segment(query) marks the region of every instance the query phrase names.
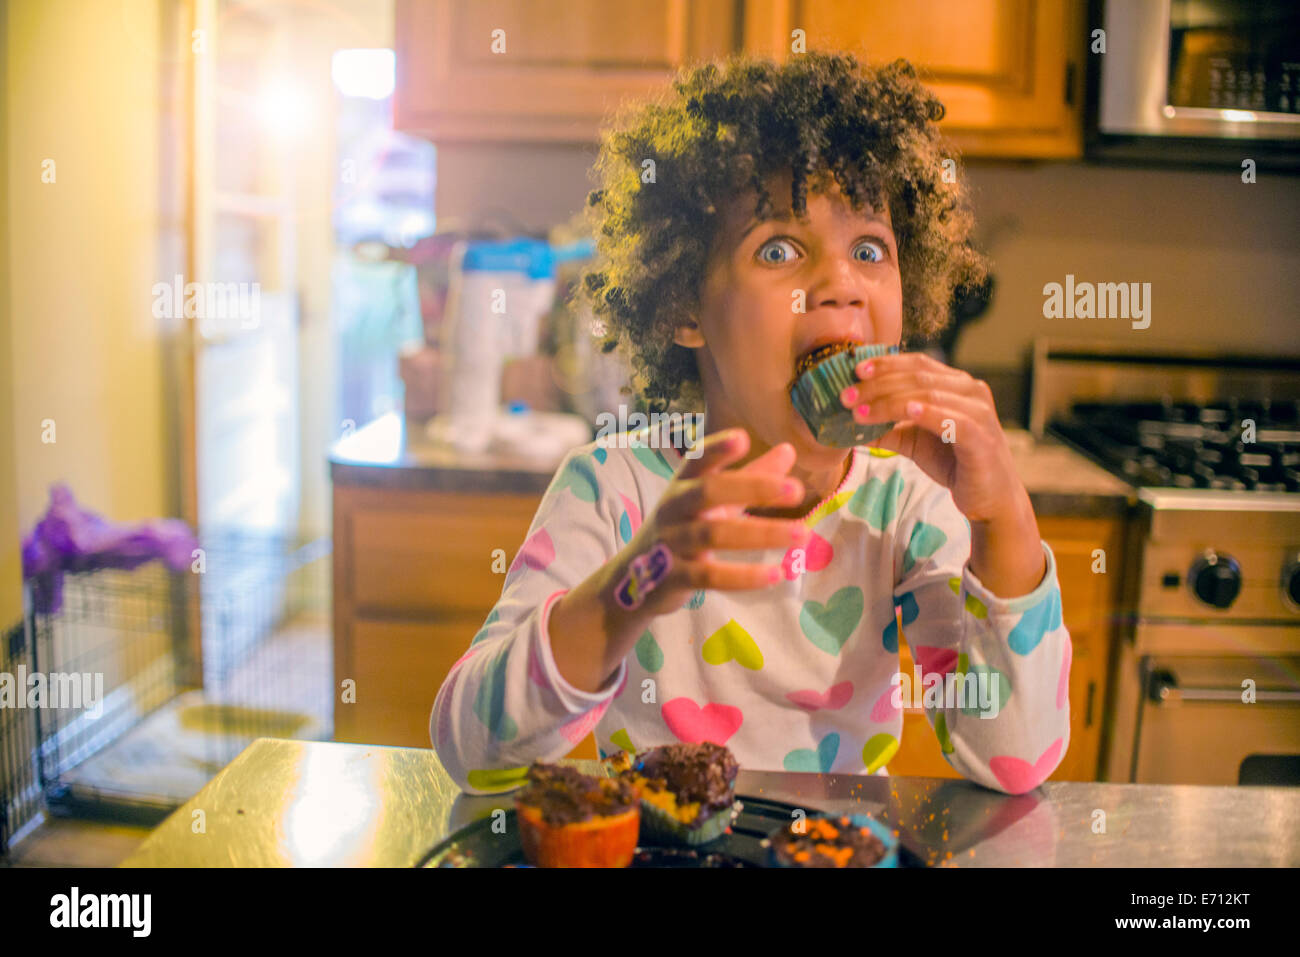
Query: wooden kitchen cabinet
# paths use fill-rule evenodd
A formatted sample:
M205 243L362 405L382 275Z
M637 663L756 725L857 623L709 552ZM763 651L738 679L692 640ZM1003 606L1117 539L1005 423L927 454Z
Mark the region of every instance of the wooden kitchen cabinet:
M744 0L744 49L784 60L790 58L793 31L802 29L807 50L838 49L877 63L906 58L947 108L940 128L965 155L1016 158L1078 158L1082 153L1082 106L1085 9L1080 0L866 0Z
M471 493L384 487L355 487L336 483L334 491L334 601L335 741L430 748L429 721L435 697L451 666L462 656L500 595L504 576L493 570L492 549L501 548L509 562L521 545L540 501L541 495ZM341 682L355 680L355 703L340 701ZM588 738L570 756L595 758L594 738Z
M1056 556L1062 592L1063 620L1071 635L1073 652L1069 685L1071 716L1071 738L1066 756L1050 780L1098 781L1108 668L1119 618L1120 586L1123 569L1123 523L1121 519L1046 516L1039 519L1040 530ZM1094 572L1096 550L1104 551L1105 573Z
M492 572L491 550L498 546L512 556L523 540L539 499L530 496L480 495L418 489L349 486L334 483L334 601L335 741L430 748L429 720L434 698L452 664L462 655L500 594L502 576ZM341 700L342 681L355 680L355 704Z
M335 740L430 748L429 724L434 698L454 663L461 657L482 620L454 616L441 621L386 620L357 615L348 629L350 667L346 673L358 683L356 704L339 704L336 709L348 718L347 724L337 721Z
M435 141L560 142L595 142L601 119L625 99L646 97L660 91L673 71L686 62L723 56L738 48L740 35L736 4L729 0L673 0L634 4L612 3L602 0L397 0L395 11L397 72L394 127Z
M504 576L491 570L491 553L499 547L509 560L522 543L541 497L399 490L366 495L362 489L342 489L341 494L350 520L351 590L358 614L400 615L442 619L451 616L484 619L500 596Z
M1097 781L1109 657L1118 614L1123 522L1117 518L1038 516L1040 531L1055 554L1062 595L1063 620L1071 636L1073 653L1069 683L1070 715L1070 740L1066 756L1049 780ZM938 741L922 709L904 711L903 737L898 754L887 765L890 774L935 776L955 778L960 776L942 755ZM900 669L912 675L913 657L905 644L906 632L903 628L904 642L900 644ZM1105 573L1093 572L1095 549L1105 551Z
M792 56L793 31L802 29L806 50L849 50L874 63L907 57L948 109L940 128L965 155L1014 158L1076 158L1082 154L1083 61L1087 49L1084 0L756 0L658 0L645 4L612 4L598 0L398 0L396 8L397 72L395 126L434 141L596 142L601 121L623 100L659 93L678 66L743 50L784 60ZM493 52L493 30L504 30L505 52Z

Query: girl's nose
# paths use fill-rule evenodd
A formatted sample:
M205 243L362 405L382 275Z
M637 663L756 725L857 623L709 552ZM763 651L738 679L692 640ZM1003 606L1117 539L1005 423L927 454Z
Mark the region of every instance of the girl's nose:
M827 257L821 261L816 271L808 297L811 307L837 307L860 308L865 305L866 295L863 278L847 257Z

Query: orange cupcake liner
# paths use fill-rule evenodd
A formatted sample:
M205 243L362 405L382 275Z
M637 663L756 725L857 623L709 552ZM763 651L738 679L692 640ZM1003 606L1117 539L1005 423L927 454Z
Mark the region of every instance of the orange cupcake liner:
M520 830L520 839L526 856L535 866L545 868L612 868L628 866L635 854L640 828L640 807L634 807L618 815L598 816L590 820L555 826L549 825L543 820L540 808L515 803Z

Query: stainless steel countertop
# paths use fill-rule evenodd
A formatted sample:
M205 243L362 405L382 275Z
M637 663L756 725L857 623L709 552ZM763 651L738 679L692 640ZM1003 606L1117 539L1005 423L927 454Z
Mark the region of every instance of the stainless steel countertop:
M1300 789L1050 782L1025 795L1007 796L963 780L741 771L737 794L756 794L812 809L873 813L898 829L903 843L924 860L939 866L1300 866ZM431 750L259 738L155 830L122 866L413 866L446 835L498 807L513 807L510 794L474 798L461 793ZM1099 810L1105 813L1105 833L1093 833ZM573 761L574 765L594 773L597 762Z
M336 443L328 453L333 483L339 485L481 493L533 495L540 499L559 464L488 453L470 454L439 447L428 438L423 424L390 412ZM1026 430L1008 426L1005 431L1017 471L1038 515L1123 517L1134 500L1135 490L1083 456L1054 439L1037 440Z

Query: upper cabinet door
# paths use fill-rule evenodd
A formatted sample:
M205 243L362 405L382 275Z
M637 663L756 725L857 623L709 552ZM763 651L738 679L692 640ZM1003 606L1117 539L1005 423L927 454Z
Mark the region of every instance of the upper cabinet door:
M794 31L801 30L806 50L846 50L876 64L907 57L947 107L942 129L966 155L1009 158L1078 157L1082 151L1081 103L1086 42L1084 0L649 0L633 3L588 0L396 0L397 61L396 125L437 142L464 140L515 142L595 142L601 122L625 99L659 93L678 66L742 49L783 61L793 55Z
M645 97L663 89L674 70L689 62L726 55L739 48L741 29L738 4L732 0L651 0L634 4L594 0L396 0L397 87L395 93L395 126L434 141L595 142L601 121L627 97Z
M877 64L906 57L947 108L940 128L966 155L992 157L1080 157L1082 150L1082 58L1086 52L1083 0L769 0L744 0L744 48L783 60L790 58L796 30L802 30L806 50L844 50Z

